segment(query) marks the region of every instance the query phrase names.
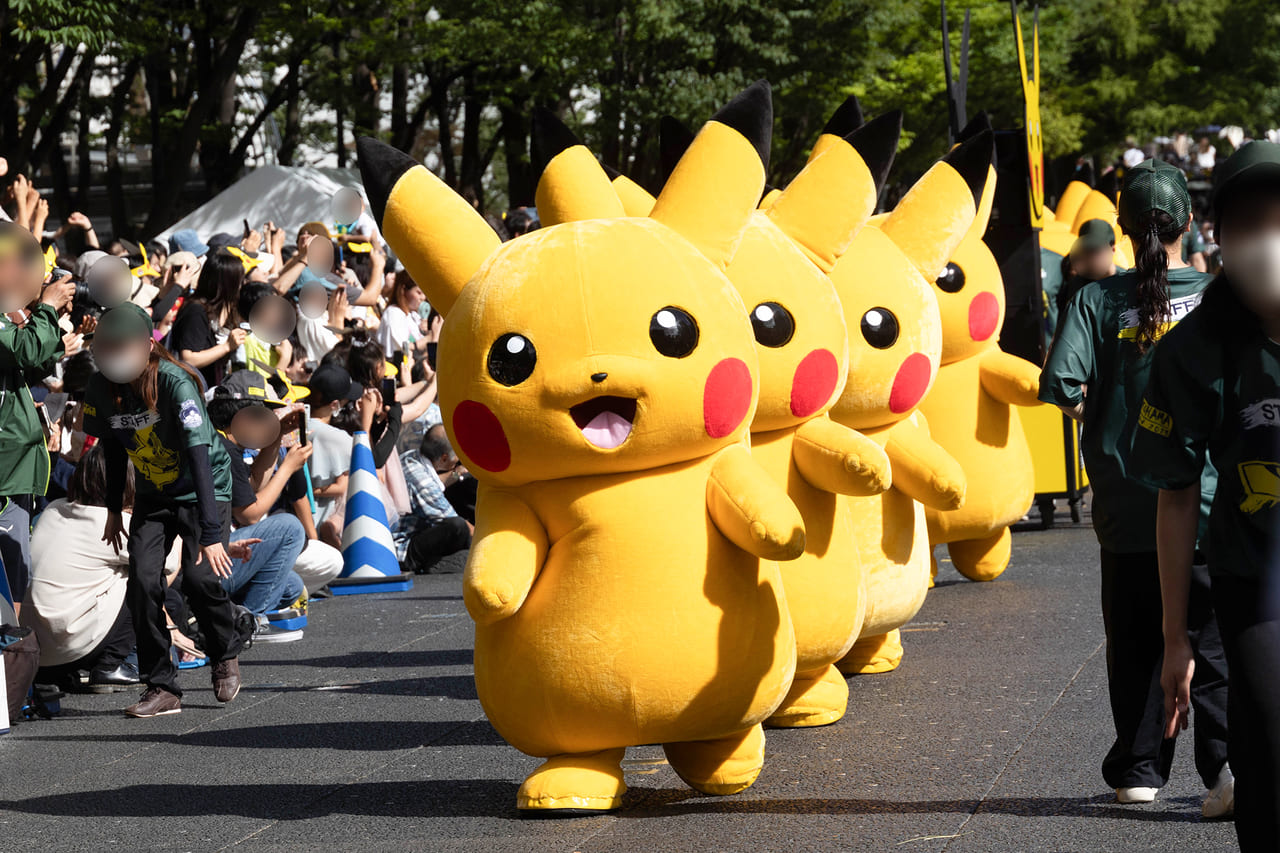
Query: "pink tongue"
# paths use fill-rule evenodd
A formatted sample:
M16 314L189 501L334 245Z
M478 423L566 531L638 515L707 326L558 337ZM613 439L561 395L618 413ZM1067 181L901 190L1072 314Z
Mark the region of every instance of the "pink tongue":
M587 440L597 447L604 449L613 449L621 445L628 437L632 428L632 423L615 413L606 411L601 413L592 419L582 430Z

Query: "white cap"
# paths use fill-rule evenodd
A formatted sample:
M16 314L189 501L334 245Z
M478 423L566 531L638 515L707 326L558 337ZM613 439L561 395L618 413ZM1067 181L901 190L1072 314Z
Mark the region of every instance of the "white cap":
M1138 148L1130 148L1124 152L1123 161L1125 167L1131 169L1143 162L1146 158L1145 154Z
M96 250L88 250L79 256L76 262L74 271L76 278L83 281L86 277L89 269L101 259L108 256L106 252L94 249Z

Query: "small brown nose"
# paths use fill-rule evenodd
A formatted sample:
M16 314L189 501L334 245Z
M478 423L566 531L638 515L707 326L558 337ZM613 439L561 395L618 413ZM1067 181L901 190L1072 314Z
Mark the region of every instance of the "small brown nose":
M596 373L591 376L592 381L596 383L600 383L606 380L608 376L608 374L604 372L599 372L601 373Z

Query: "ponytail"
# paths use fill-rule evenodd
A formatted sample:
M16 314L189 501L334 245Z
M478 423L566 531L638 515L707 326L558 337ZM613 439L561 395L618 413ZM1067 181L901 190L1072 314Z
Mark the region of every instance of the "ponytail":
M1183 232L1183 226L1178 225L1167 213L1153 210L1141 220L1139 232L1130 235L1135 251L1135 270L1139 278L1135 292L1137 302L1138 322L1136 341L1139 351L1145 353L1160 337L1171 314L1168 277L1168 246L1176 242Z

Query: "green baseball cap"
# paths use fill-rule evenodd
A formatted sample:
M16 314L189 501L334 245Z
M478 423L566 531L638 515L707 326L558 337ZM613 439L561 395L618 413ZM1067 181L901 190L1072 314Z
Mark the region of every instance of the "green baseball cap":
M1091 219L1082 224L1079 230L1077 239L1073 245L1072 250L1094 251L1115 246L1115 233L1113 227L1104 219Z
M100 340L119 341L151 336L154 328L151 318L142 308L132 303L126 303L109 310L101 315L94 331L95 337Z
M1212 203L1215 220L1220 220L1224 202L1238 189L1267 183L1280 184L1280 144L1264 141L1254 141L1240 148L1214 170L1215 186Z
M1189 222L1191 214L1191 203L1185 176L1179 168L1160 160L1147 159L1127 171L1118 206L1118 220L1121 227L1128 234L1135 234L1143 229L1143 219L1147 213L1154 210L1167 214L1177 227L1183 227Z

